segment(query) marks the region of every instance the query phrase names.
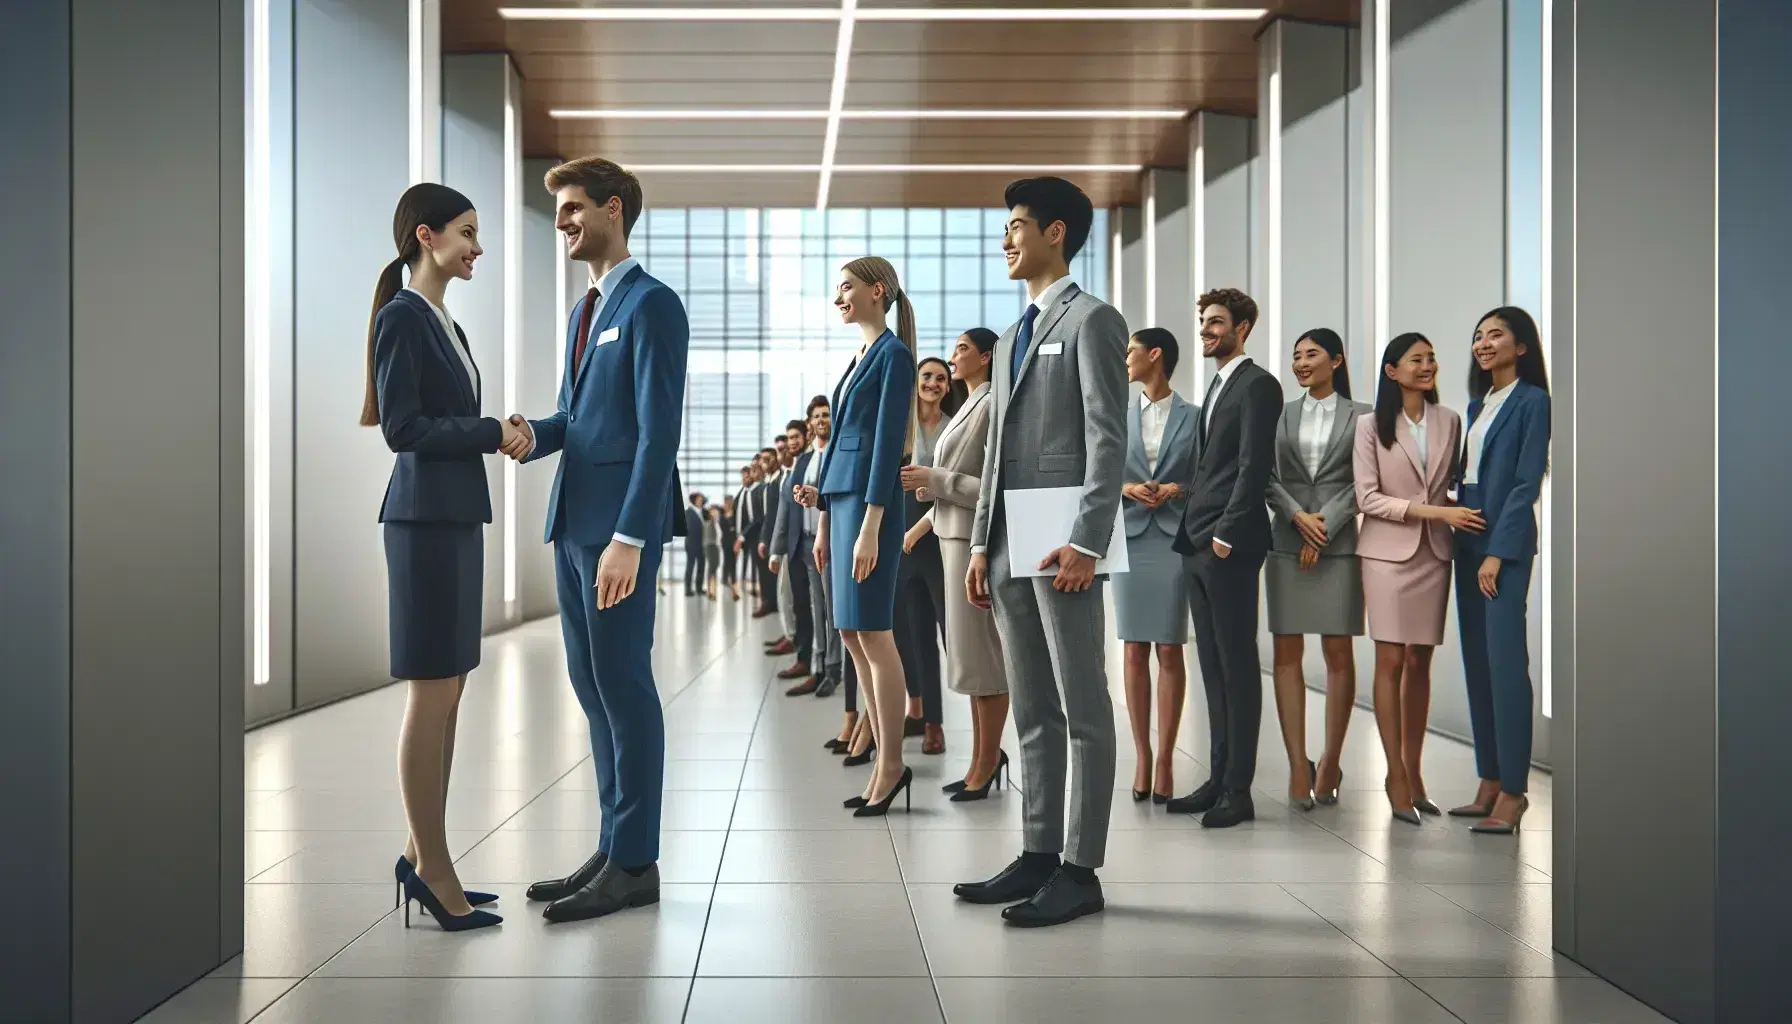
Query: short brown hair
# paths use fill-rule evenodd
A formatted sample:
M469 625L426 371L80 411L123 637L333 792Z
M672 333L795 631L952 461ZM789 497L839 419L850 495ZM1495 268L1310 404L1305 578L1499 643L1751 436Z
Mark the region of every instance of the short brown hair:
M1250 296L1236 288L1221 288L1202 293L1197 302L1197 315L1211 305L1220 305L1226 308L1235 325L1249 321L1254 327L1258 319L1258 306Z
M572 185L582 187L590 198L601 205L614 196L621 201L624 238L629 236L643 208L643 191L636 176L612 161L598 157L584 157L551 168L544 177L544 185L551 194Z

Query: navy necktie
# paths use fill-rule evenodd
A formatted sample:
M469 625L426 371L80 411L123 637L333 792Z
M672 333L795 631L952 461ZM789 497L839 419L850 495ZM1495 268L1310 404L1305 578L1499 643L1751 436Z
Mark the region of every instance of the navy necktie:
M1011 371L1011 388L1018 379L1026 355L1034 337L1034 324L1039 313L1039 307L1030 303L1024 314L1018 331L1014 348Z

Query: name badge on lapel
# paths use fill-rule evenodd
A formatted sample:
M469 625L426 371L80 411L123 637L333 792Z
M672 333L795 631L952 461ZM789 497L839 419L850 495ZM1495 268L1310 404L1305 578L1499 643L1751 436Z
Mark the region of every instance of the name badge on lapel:
M593 344L599 346L618 340L620 336L620 327L613 326L601 332Z
M1064 343L1060 341L1041 345L1038 349L1038 355L1043 356L1061 355L1063 351Z

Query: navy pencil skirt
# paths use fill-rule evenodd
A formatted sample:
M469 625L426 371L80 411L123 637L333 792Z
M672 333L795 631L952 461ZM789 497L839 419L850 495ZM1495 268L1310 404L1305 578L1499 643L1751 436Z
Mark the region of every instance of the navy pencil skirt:
M866 503L856 494L829 495L829 553L835 624L837 629L860 631L888 631L892 629L905 528L901 495L899 490L885 506L879 533L877 562L869 577L862 582L852 579L853 553L866 513Z
M388 522L384 524L384 545L388 571L390 671L394 679L409 680L448 678L466 674L479 664L482 633L483 575L482 524L427 522Z

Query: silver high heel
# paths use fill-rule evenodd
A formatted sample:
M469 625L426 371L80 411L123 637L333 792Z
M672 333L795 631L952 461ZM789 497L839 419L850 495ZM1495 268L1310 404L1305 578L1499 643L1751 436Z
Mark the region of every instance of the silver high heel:
M1316 766L1309 758L1308 762L1309 770L1309 789L1307 795L1302 798L1290 798L1291 806L1304 812L1311 812L1316 804L1311 788L1311 783L1316 777Z

